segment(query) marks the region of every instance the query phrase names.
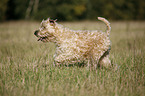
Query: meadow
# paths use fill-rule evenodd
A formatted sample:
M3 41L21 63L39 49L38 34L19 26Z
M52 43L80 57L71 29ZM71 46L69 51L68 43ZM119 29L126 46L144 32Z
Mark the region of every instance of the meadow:
M110 55L110 58L112 62L113 66L108 69L102 68L98 68L95 70L90 70L86 67L75 66L65 67L67 66L57 67L53 67L53 56L55 52L55 44L51 43L46 43L38 42L36 37L34 35L34 31L39 28L40 22L16 21L11 21L9 22L0 23L0 96L144 96L145 94L145 22L141 21L112 21L111 24L112 29L110 37L112 44ZM101 30L105 31L106 27L102 22L96 21L83 21L79 22L59 22L69 28L77 30L77 29L86 30Z

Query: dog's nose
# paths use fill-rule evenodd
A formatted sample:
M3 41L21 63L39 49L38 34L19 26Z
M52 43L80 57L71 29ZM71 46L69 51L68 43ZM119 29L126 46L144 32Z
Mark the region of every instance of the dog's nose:
M39 30L36 30L34 33L34 35L36 35L37 37Z

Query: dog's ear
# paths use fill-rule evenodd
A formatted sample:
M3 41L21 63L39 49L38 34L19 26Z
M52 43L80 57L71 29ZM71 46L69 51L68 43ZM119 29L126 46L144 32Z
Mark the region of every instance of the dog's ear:
M47 18L48 22L50 19L51 18Z
M49 23L50 18L48 18L44 21L48 23Z
M56 19L53 21L56 22L58 20Z
M58 20L56 18L55 20L49 19L50 24L56 24L54 23Z

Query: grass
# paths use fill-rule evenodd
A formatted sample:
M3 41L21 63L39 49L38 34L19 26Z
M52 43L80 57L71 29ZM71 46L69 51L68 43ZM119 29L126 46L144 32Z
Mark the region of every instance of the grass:
M110 38L112 42L112 47L110 55L110 58L114 65L111 69L101 69L99 68L95 71L90 71L85 67L79 67L75 66L69 67L53 67L53 55L55 52L55 45L52 43L47 43L37 42L37 38L33 34L35 30L39 27L39 22L31 22L19 21L15 22L13 21L11 22L0 23L0 96L90 96L144 96L145 92L145 47L145 22L115 22L111 22L112 29ZM70 28L75 29L81 29L96 30L94 29L104 30L105 26L103 23L84 21L86 22L71 22L73 23L66 22L62 22L62 24Z

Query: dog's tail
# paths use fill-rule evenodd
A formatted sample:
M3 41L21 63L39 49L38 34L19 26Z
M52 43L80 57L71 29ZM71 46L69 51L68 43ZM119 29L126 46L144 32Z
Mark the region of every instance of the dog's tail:
M100 20L104 22L107 26L107 31L106 32L108 37L110 35L111 27L109 21L104 18L100 17L98 17L98 20Z

